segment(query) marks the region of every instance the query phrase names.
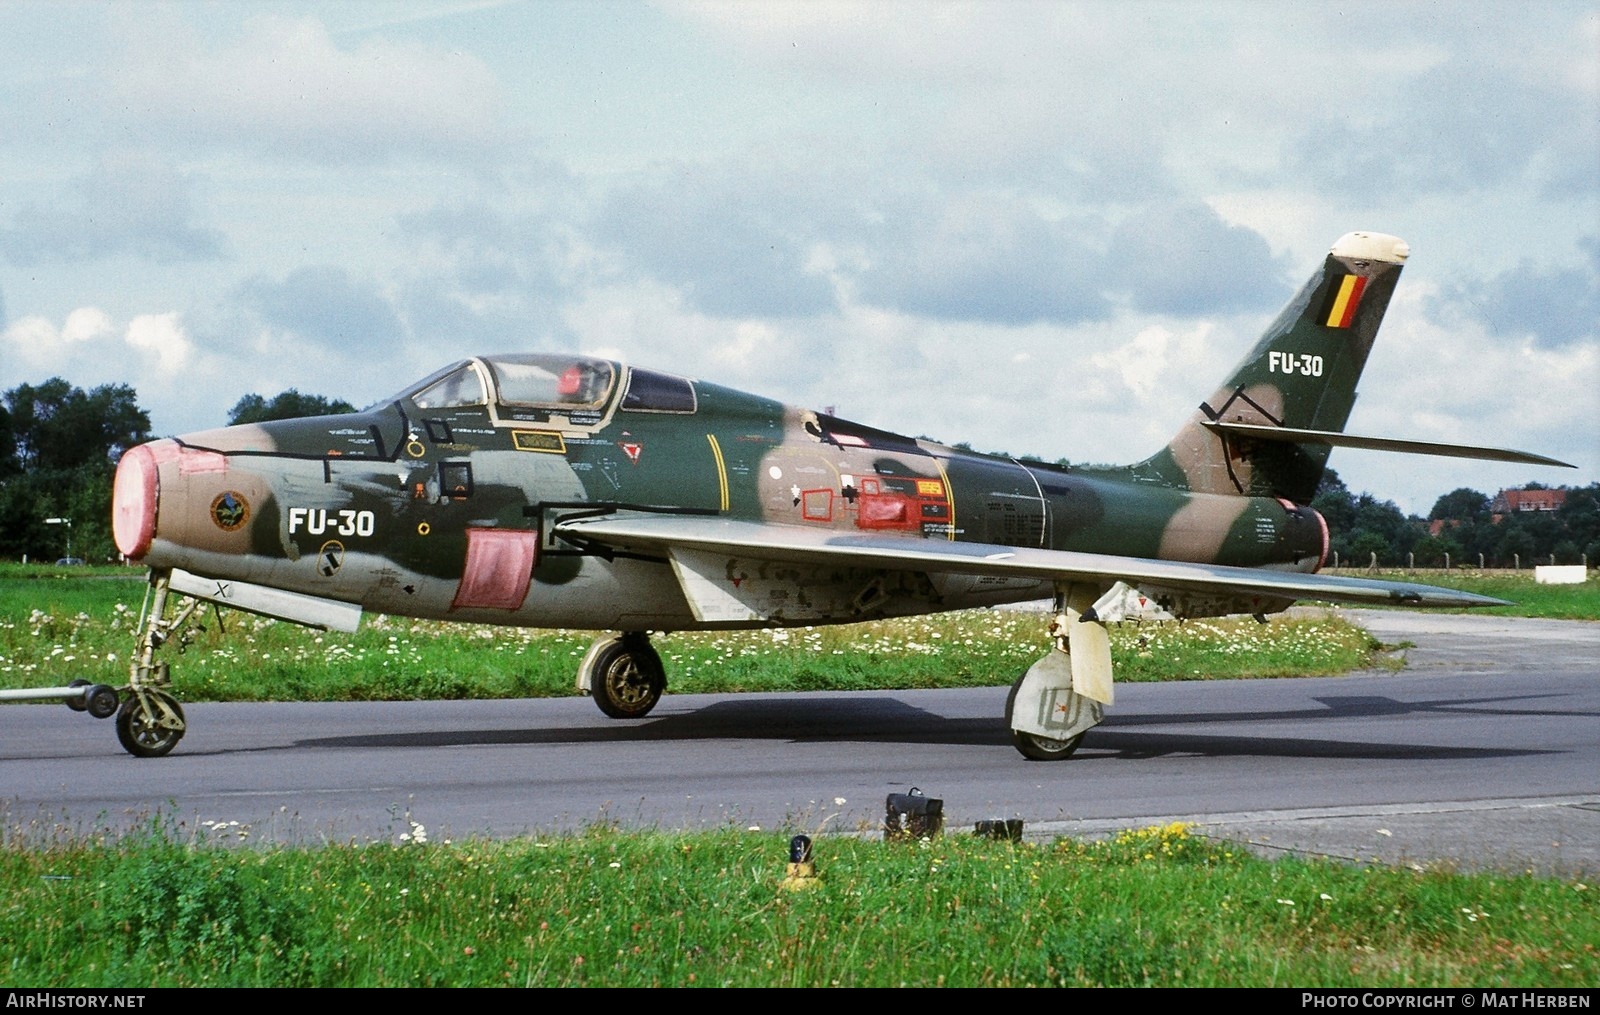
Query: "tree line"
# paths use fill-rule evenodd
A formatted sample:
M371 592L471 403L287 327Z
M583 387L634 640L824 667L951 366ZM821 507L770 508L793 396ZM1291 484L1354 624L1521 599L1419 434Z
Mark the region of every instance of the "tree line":
M68 556L98 563L117 559L110 529L111 488L116 462L125 450L152 438L149 417L129 385L105 385L85 391L58 377L36 385L22 384L0 395L0 559L53 560ZM1530 566L1535 563L1600 564L1600 483L1566 489L1565 504L1557 511L1515 512L1496 520L1490 510L1491 496L1463 487L1439 497L1427 519L1406 515L1392 502L1350 491L1332 469L1326 471L1313 505L1328 520L1331 550L1342 564L1364 566L1376 555L1379 565L1436 567L1445 565ZM355 411L351 403L290 389L269 399L254 393L243 395L228 413L227 425Z
M1405 515L1392 501L1381 501L1367 493L1353 494L1331 469L1326 471L1312 506L1326 518L1330 532L1330 551L1343 566L1366 566L1375 558L1380 566L1482 566L1494 568L1530 567L1536 564L1600 564L1600 483L1579 487L1554 487L1565 491L1565 503L1555 511L1513 511L1497 517L1491 510L1492 497L1475 490L1461 487L1438 498L1427 518ZM1537 483L1530 483L1521 489L1548 489Z

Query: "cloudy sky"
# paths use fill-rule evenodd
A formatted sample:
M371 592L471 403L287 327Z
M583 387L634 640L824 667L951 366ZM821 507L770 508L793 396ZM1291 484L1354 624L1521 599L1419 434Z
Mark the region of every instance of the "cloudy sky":
M1572 471L1338 450L1332 463L1349 485L1421 514L1452 488L1600 481L1600 6L1586 2L1064 2L523 2L175 3L6 0L0 21L0 390L58 375L80 386L131 383L160 435L220 425L241 395L296 389L366 405L450 360L480 352L567 349L609 354L977 449L1095 462L1133 461L1157 449L1245 351L1343 232L1395 232L1413 251L1364 379L1352 431L1530 449L1578 463Z

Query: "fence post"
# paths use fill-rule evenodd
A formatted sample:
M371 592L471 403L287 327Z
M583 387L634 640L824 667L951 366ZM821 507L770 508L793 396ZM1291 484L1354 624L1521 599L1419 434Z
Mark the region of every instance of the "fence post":
M1375 551L1370 553L1368 571L1375 572L1377 568L1377 563L1376 554Z
M1481 571L1485 566L1485 555L1481 551L1478 557L1478 566Z
M1444 567L1446 571L1450 570L1451 562L1450 554L1447 551L1444 555Z
M1520 554L1513 553L1513 558L1514 570L1520 570Z

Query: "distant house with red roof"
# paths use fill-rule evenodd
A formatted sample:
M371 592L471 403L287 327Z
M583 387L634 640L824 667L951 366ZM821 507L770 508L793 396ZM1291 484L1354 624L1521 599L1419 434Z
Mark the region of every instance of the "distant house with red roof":
M1493 523L1499 523L1507 515L1520 512L1555 512L1564 505L1567 490L1561 489L1503 489L1491 500L1490 507Z

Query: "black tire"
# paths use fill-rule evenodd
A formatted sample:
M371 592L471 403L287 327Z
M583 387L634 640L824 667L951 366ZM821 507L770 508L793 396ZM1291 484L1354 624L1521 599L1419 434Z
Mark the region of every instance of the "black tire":
M78 697L67 698L65 702L70 709L77 712L87 711L87 695ZM86 688L92 685L90 681L81 678L72 680L68 686L74 688Z
M165 756L173 750L186 731L186 724L176 728L156 722L155 718L147 715L137 694L131 694L123 702L116 716L116 727L119 740L126 751L136 757L148 758ZM181 724L184 723L183 711L176 700L162 691L146 692L149 697L158 699L171 709Z
M613 719L633 719L643 717L654 708L665 688L664 667L656 650L644 639L626 637L603 648L595 658L592 672L590 692L601 711Z
M109 718L118 712L120 702L116 690L109 685L97 684L86 689L83 696L84 707L91 716L98 719Z
M1066 740L1059 740L1017 730L1012 725L1014 704L1025 675L1014 682L1008 694L1005 709L1005 719L1013 745L1029 761L1056 761L1068 759L1077 750L1085 734L1081 733Z

